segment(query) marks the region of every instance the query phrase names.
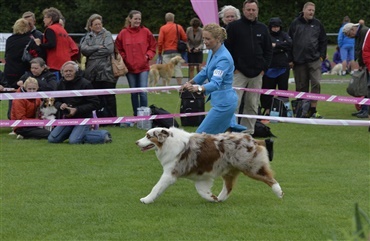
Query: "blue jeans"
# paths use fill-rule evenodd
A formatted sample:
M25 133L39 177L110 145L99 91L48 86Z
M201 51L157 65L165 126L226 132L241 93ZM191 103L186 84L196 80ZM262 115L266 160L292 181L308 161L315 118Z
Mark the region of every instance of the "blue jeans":
M128 73L126 76L128 80L129 86L131 88L135 88L148 87L148 77L149 71L145 71L137 74L132 73ZM132 93L131 95L131 99L134 116L137 116L137 108L142 106L147 107L148 105L148 101L147 94L146 92L142 92L140 93Z
M53 143L61 143L68 139L70 144L83 144L83 141L86 134L90 129L90 125L84 125L82 126L59 126L55 127L49 135L48 138L48 142Z

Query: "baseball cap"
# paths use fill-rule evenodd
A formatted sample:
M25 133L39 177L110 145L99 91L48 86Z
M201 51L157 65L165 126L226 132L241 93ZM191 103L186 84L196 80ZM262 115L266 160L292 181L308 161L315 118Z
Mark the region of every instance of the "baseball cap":
M359 26L358 22L357 24L352 23L348 23L344 25L343 29L343 33L346 34L353 28L351 27L355 27Z

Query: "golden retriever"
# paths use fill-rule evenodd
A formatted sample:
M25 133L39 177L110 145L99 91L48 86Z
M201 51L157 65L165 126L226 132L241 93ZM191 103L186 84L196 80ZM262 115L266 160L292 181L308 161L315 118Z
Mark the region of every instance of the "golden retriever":
M164 86L168 86L173 75L175 66L179 63L185 63L185 60L180 56L176 56L172 58L171 58L170 62L166 64L154 64L150 66L149 77L149 85L150 87L154 87L158 84L160 76L162 78Z

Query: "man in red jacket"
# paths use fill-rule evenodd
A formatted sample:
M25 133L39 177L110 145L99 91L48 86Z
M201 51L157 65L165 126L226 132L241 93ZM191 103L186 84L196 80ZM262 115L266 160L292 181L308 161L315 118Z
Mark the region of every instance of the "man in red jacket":
M185 32L182 26L175 23L174 21L175 15L172 13L166 13L165 18L166 24L161 27L159 32L158 45L158 55L161 59L163 53L163 63L169 63L171 58L182 55L178 52L177 47L178 41L179 39L185 42L187 41L187 37ZM178 85L182 85L182 79L183 77L181 69L181 63L178 63L175 67L175 75Z

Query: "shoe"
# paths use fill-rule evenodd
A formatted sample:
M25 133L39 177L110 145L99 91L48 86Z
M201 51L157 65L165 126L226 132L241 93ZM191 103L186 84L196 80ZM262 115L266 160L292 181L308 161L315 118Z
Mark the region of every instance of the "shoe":
M364 111L360 110L351 114L352 116L356 116Z
M315 112L310 118L322 119L323 117L317 112Z
M273 159L274 152L273 149L273 145L274 141L271 139L265 139L266 148L268 152L269 159L270 163Z
M346 71L342 71L341 75L344 76L348 73Z
M364 111L356 115L356 117L361 118L368 118L368 112L366 111Z
M25 138L21 135L17 135L16 139L19 140L23 139Z
M15 135L17 134L13 131L12 131L8 134L11 135Z

